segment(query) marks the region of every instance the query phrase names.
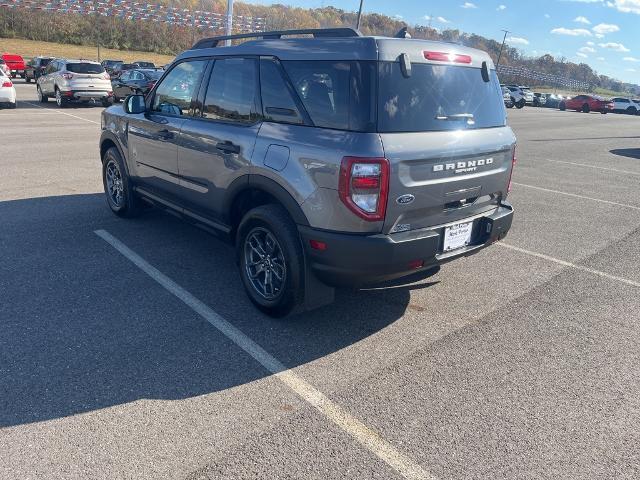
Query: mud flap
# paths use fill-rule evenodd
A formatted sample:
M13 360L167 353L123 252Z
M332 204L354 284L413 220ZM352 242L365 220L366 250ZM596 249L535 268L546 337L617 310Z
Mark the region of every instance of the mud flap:
M303 311L308 311L316 309L334 302L335 298L335 288L328 285L319 280L313 272L311 268L309 268L305 258L305 293L303 305Z

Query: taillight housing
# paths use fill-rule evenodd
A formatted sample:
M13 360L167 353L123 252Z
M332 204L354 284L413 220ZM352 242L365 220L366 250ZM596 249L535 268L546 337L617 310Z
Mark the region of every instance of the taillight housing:
M468 55L451 53L430 51L424 51L423 54L425 59L433 61L440 61L457 63L468 64L472 63L472 58Z
M73 78L73 74L68 72L66 72L62 74L62 77L67 80L69 80Z
M110 75L106 72L102 75L102 79L106 80L110 80L111 79Z
M516 151L516 147L515 145L513 149L512 160L512 165L509 177L509 180L507 193L511 192L512 186L512 181L513 171L517 162Z
M342 202L354 213L359 217L368 221L382 221L385 217L389 186L389 163L386 158L378 157L374 158L350 157L344 157L341 163L339 185L339 196Z
M2 82L2 87L12 87L13 85L11 81L9 80Z

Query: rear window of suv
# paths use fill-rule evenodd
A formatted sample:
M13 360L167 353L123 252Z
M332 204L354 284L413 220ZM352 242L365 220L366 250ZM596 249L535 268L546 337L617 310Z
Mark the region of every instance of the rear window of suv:
M506 115L500 85L495 71L490 71L490 82L484 82L480 69L460 66L447 66L413 63L411 76L405 77L402 73L399 62L379 62L378 132L406 132L441 131L498 127L506 125Z
M66 66L66 70L72 73L83 74L100 74L105 72L104 68L100 64L84 63L67 63Z

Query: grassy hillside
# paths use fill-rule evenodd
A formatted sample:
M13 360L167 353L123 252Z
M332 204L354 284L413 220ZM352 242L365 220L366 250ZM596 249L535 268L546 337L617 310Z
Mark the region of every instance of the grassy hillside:
M0 53L16 53L26 57L32 57L40 55L67 58L80 58L93 60L97 60L98 53L96 46L90 46L72 45L38 41L9 38L0 38ZM163 65L172 61L174 57L155 53L134 51L125 51L100 48L100 54L101 60L106 59L114 59L132 62L138 60L152 61L157 65Z

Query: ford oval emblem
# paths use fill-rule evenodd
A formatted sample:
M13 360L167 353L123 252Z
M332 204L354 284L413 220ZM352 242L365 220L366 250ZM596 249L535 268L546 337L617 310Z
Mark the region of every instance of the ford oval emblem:
M396 199L396 202L401 205L407 205L413 202L415 199L414 195L410 194L406 194L401 196Z

